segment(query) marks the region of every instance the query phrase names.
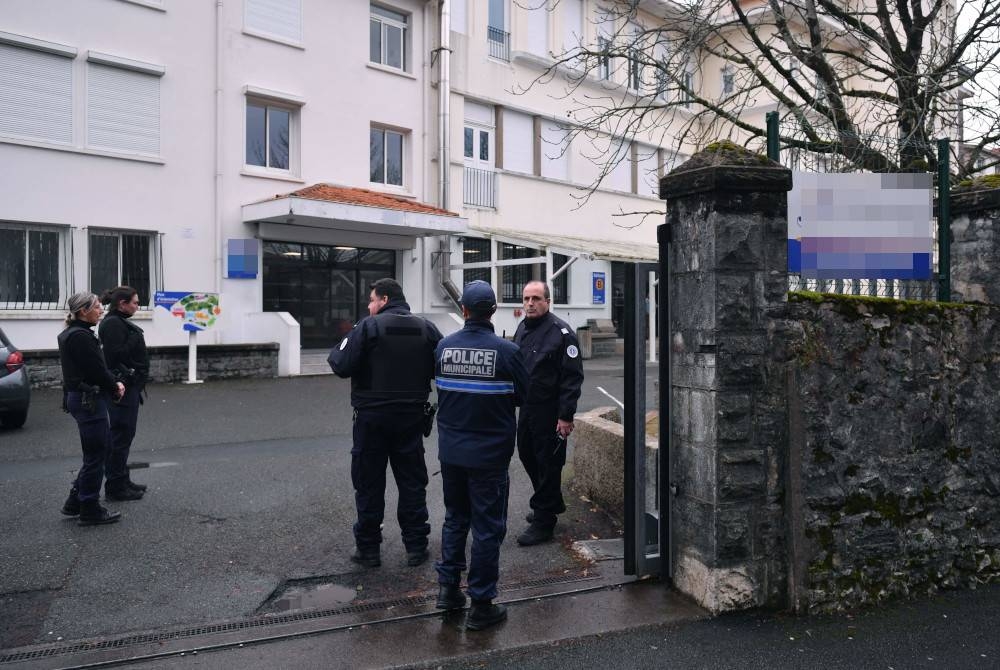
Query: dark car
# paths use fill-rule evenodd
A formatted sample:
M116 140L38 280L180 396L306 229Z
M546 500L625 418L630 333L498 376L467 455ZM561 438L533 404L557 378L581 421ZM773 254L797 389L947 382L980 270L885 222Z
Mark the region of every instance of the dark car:
M30 386L27 368L24 364L23 355L9 340L0 327L0 424L5 428L19 428L25 423L30 402Z

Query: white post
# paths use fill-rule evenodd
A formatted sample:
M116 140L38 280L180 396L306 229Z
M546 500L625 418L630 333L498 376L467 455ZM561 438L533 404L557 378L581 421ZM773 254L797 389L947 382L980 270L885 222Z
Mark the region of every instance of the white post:
M648 291L648 317L649 339L649 362L656 362L657 358L656 349L656 325L657 321L656 314L657 307L656 294L656 271L650 271L648 275L649 280Z
M197 332L192 329L189 333L188 370L188 379L183 383L192 384L202 383L203 380L198 380L196 372L197 358L197 342L196 338Z

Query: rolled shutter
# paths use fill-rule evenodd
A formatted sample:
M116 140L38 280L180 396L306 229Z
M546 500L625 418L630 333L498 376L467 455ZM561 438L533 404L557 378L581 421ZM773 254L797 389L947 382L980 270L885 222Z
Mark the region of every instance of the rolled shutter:
M131 70L88 62L87 103L87 144L91 147L125 152L160 155L160 77Z
M72 59L64 56L0 43L0 135L20 138L70 144L72 139Z
M302 40L302 21L301 0L246 0L245 9L245 25L247 29L281 38L299 44Z

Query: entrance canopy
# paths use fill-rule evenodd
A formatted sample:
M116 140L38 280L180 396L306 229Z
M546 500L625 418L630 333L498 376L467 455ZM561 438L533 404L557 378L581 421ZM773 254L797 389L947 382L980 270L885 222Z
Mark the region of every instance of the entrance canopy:
M658 245L633 242L626 242L561 235L545 232L470 226L468 232L481 234L486 237L514 243L529 243L561 252L567 252L571 255L591 259L632 263L655 263L658 259Z
M325 243L386 249L413 249L416 237L467 232L467 220L452 212L434 207L411 199L359 188L350 188L321 183L242 207L243 222L259 224L260 237L310 243Z

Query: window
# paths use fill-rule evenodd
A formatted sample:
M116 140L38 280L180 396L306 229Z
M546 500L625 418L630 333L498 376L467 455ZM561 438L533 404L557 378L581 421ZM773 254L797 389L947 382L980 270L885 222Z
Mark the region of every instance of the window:
M600 52L598 59L598 77L602 80L611 80L611 58L610 56L611 42L609 38L600 35L597 40L598 51Z
M87 145L96 148L132 153L160 155L160 75L89 61L87 68Z
M627 63L628 87L635 91L642 91L643 67L642 61L643 55L643 28L636 24L631 24L631 44L628 46L629 56Z
M507 109L503 109L503 137L502 148L503 160L502 165L505 170L526 174L533 174L533 162L534 121L532 116Z
M583 0L560 0L559 5L563 12L562 17L563 40L562 47L563 51L569 51L581 45L582 37L584 33L583 24Z
M271 38L294 44L302 44L302 13L301 0L245 0L245 28L247 32L258 36Z
M693 97L694 85L694 74L690 69L686 69L681 75L681 90L678 92L679 96L679 101L682 106L689 108L694 99Z
M509 35L507 31L506 0L489 0L488 7L488 21L487 32L489 52L489 56L505 61L510 61L510 48Z
M0 223L0 307L12 307L20 305L41 309L58 309L65 298L64 235L60 230L18 224Z
M569 164L571 140L568 129L544 119L541 123L540 152L541 163L540 167L542 176L565 181L569 181Z
M552 280L552 299L554 304L569 304L568 287L568 277L570 270L568 267L567 270ZM561 254L553 253L552 256L553 274L569 262L569 257Z
M72 57L4 44L0 44L0 135L31 140L69 144L73 139L73 102Z
M721 71L721 90L722 96L727 97L731 95L735 92L735 72L732 66L726 65Z
M403 159L403 133L380 128L371 128L370 133L370 182L379 183L403 187L404 182Z
M528 27L527 25L528 51L536 55L545 56L548 52L548 20L549 14L545 0L529 0L529 2L523 5L527 11Z
M642 195L652 195L657 196L659 191L658 187L660 162L660 153L657 147L635 143L635 160L637 164L636 175L635 193Z
M138 232L92 231L89 237L89 249L90 267L89 278L90 290L99 294L105 290L120 285L132 286L138 293L141 305L150 305L153 286L152 276L154 245L153 234Z
M521 303L523 286L529 281L536 280L545 281L545 266L537 260L530 260L522 264L508 265L499 267L501 290L500 301L504 303ZM508 243L500 243L500 260L529 259L539 259L539 249Z
M463 238L463 263L468 264L473 263L490 262L492 258L492 244L489 239ZM491 270L489 266L480 268L463 268L463 286L472 281L481 280L491 284Z
M290 109L247 99L246 108L246 165L289 171L292 157L291 153L294 111Z
M371 5L370 28L370 61L376 63L406 71L408 65L406 56L408 45L408 17L404 14L375 5Z

